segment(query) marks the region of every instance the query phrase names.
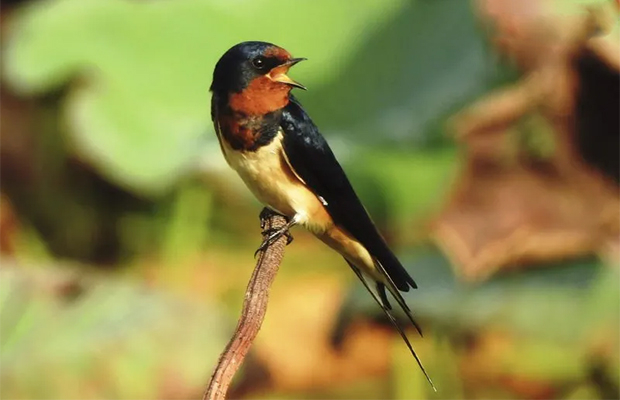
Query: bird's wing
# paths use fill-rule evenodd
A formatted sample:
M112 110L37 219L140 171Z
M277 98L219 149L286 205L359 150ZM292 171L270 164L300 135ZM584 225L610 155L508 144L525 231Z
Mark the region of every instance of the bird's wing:
M399 290L408 291L410 286L416 288L416 284L382 238L355 192L343 170L327 143L314 124L298 102L293 98L283 111L281 124L284 132L283 147L290 164L294 171L316 195L321 197L328 212L336 224L345 229L362 244L384 269L388 277Z

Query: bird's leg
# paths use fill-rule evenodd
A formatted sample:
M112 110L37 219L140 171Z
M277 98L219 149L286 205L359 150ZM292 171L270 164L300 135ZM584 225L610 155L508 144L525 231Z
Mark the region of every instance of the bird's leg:
M295 218L291 218L284 216L283 217L288 221L286 225L279 229L265 229L267 225L267 220L273 215L282 215L274 211L269 208L265 207L261 212L259 216L261 223L261 227L264 235L269 235L263 241L255 253L255 256L261 251L281 237L284 234L287 238L287 245L293 241L293 237L288 230L297 222Z

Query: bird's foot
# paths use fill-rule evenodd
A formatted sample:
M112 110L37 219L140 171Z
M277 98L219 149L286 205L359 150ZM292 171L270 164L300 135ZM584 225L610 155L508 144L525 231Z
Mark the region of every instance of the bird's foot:
M294 238L290 232L290 230L286 229L286 231L280 233L281 229L271 228L263 231L264 236L265 235L269 235L270 236L274 234L278 234L278 236L274 238L272 242L275 242L279 237L283 235L286 236L287 240L287 245L293 242Z
M267 238L265 238L259 247L254 253L254 257L256 257L258 253L265 250L269 246L275 242L284 235L287 239L287 245L293 241L293 237L290 233L288 224L282 228L278 229L269 229L262 232L269 235Z
M290 227L294 224L294 220L287 217L283 216L287 221L287 224L281 228L267 228L267 221L271 216L280 214L266 207L261 212L259 216L261 223L261 227L263 235L267 236L255 252L254 257L260 252L264 250L284 235L287 239L287 245L293 241L293 237L289 231Z

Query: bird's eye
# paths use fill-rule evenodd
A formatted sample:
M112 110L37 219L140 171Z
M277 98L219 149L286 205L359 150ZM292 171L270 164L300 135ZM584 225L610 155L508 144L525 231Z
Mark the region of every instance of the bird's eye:
M262 69L265 65L265 61L264 57L260 56L257 57L252 60L252 62L253 66L258 69Z

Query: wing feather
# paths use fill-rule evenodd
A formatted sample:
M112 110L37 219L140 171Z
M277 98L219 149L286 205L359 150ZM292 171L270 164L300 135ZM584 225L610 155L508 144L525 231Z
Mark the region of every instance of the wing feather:
M336 224L345 229L363 245L373 257L379 261L397 288L402 291L408 291L410 286L416 288L416 284L387 245L375 226L351 185L345 173L335 157L329 146L314 124L298 102L293 98L283 111L281 124L284 132L283 145L287 158L294 171L316 195L320 197L328 212Z

